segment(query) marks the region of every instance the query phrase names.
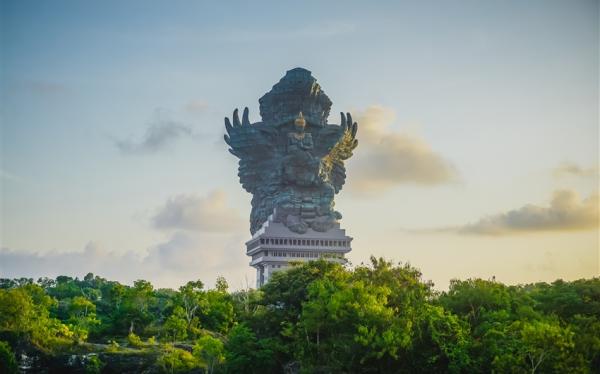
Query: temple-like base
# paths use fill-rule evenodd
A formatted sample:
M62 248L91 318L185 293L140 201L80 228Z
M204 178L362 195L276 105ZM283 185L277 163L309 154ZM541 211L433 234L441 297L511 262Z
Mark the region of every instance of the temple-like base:
M326 232L318 232L310 229L304 234L294 233L281 223L273 221L273 217L271 216L254 235L252 239L246 242L247 255L252 257L250 265L257 269L256 287L260 288L269 280L273 273L288 268L291 262L304 262L322 258L344 264L347 260L344 255L350 251L352 238L346 235L344 229L339 229L339 222L331 229Z

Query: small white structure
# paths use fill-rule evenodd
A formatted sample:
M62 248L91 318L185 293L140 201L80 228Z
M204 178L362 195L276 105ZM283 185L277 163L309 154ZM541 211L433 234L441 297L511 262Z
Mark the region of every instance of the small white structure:
M322 258L343 264L347 262L345 254L351 251L351 244L352 238L345 234L345 230L340 228L338 223L331 229L326 232L318 232L309 228L307 232L303 234L294 233L283 224L274 221L272 214L268 219L246 244L247 255L251 257L250 265L257 270L256 285L258 289L267 282L273 273L288 268L290 262L304 262Z

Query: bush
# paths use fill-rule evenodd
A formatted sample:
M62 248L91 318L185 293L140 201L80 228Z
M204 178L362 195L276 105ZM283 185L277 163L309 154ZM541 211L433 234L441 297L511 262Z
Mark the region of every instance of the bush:
M108 345L106 349L107 352L115 352L119 351L120 346L119 343L114 340L109 340L108 343Z
M0 340L0 373L5 373L10 374L17 373L18 369L17 362L14 354L9 344Z
M130 346L137 348L143 348L145 345L139 336L138 337L135 333L131 332L128 336L128 342Z
M189 352L185 350L172 347L173 346L165 346L165 350L157 362L159 366L164 372L169 373L186 372L197 368L204 367L200 361Z
M101 371L104 365L105 365L100 359L97 355L90 355L86 363L85 370L86 373L90 374L94 374L101 373Z

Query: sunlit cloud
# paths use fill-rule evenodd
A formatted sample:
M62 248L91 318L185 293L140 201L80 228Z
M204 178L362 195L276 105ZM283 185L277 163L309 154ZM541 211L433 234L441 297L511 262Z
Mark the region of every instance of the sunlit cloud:
M359 147L356 152L357 156L352 161L349 167L352 178L350 189L359 192L368 193L384 191L400 184L436 185L451 182L458 179L458 174L453 164L433 150L426 141L417 136L402 132L393 131L389 127L395 119L395 114L391 109L378 105L369 107L363 112L358 114L356 119L359 124Z
M593 194L586 198L580 199L577 193L571 190L556 190L548 206L542 206L530 204L501 213L486 216L472 223L459 226L448 226L418 229L412 229L400 228L401 232L416 234L441 234L445 233L454 234L494 236L503 236L542 232L560 232L594 230L599 228L599 197L597 193Z
M545 207L531 204L506 212L485 217L474 223L468 224L454 230L463 234L488 235L506 235L545 231L570 231L598 229L598 194L593 194L587 198L581 200L575 191L568 190L557 190L554 194L549 206Z
M569 190L559 190L554 192L550 205L543 207L531 204L507 212L485 217L474 223L466 225L458 229L458 233L485 235L503 235L544 231L570 231L594 229L598 229L599 205L598 194L594 194L587 198L581 200L575 191Z
M226 193L220 190L216 190L206 196L188 195L178 195L171 198L160 208L152 219L152 223L155 228L166 230L186 230L204 232L242 232L244 224L238 211L234 208L228 205Z
M592 167L586 168L579 165L573 162L564 162L552 170L555 177L565 177L569 176L582 177L594 177L599 175L599 169L598 165Z

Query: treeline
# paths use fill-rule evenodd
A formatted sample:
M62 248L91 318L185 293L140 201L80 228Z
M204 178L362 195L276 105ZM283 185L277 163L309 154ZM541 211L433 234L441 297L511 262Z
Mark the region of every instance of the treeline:
M600 279L508 286L492 280L453 280L447 292L437 293L430 283L422 281L420 271L408 265L396 265L381 259L371 258L372 263L350 269L320 259L276 274L262 289L229 292L226 280L219 278L214 289L205 289L201 281L190 282L176 290L155 288L147 281L139 280L130 287L89 274L82 279L61 276L57 279L0 279L0 372L96 372L284 373L600 373Z

